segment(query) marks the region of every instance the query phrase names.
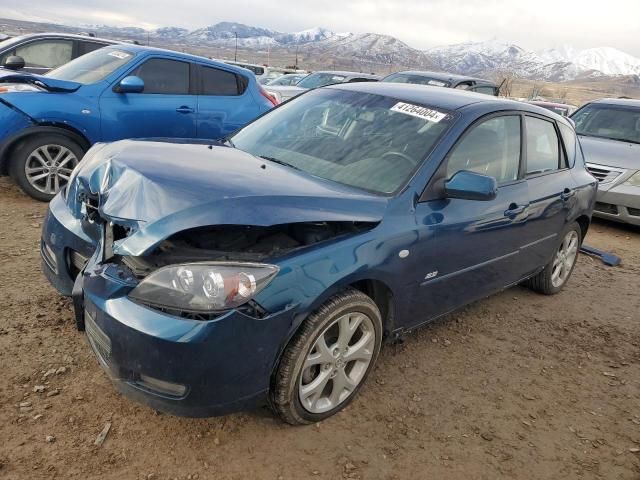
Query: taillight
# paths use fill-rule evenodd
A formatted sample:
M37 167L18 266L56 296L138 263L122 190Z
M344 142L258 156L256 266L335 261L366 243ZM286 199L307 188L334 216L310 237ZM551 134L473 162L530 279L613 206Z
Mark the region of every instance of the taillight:
M274 107L278 105L279 103L278 99L276 97L265 90L260 86L259 85L259 90L261 95L267 99Z

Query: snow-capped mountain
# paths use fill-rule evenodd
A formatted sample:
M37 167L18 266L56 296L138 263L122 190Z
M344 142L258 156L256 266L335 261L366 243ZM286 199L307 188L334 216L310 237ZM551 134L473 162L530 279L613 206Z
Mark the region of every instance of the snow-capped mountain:
M592 48L584 50L577 50L570 46L565 45L558 48L544 50L537 53L546 63L563 62L567 62L573 64L577 70L582 72L591 71L596 71L603 75L619 75L640 74L640 59L639 59L614 48L608 47Z
M350 33L341 34L337 34L327 29L320 27L313 28L293 33L287 33L281 34L276 37L277 42L284 45L295 44L303 44L313 42L318 42L334 38L340 38L351 35Z

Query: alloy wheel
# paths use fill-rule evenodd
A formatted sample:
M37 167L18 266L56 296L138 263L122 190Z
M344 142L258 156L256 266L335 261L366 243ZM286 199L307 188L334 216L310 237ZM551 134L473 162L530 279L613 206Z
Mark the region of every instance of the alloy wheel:
M561 287L569 277L577 256L579 244L579 237L577 232L571 229L565 236L557 252L552 265L552 270L551 281L553 286L557 288Z
M353 393L364 378L375 350L375 331L372 320L366 314L353 312L341 316L329 325L317 338L305 360L300 377L299 388L299 398L303 408L312 413L324 413L337 407Z
M37 190L48 195L53 195L60 191L68 182L72 171L78 165L78 160L75 154L68 148L61 145L49 144L37 147L34 151L29 154L25 163L25 175L30 185Z

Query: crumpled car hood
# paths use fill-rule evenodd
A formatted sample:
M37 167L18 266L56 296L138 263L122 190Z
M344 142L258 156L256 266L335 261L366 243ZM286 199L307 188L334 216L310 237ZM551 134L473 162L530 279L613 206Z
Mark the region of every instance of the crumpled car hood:
M640 169L640 144L606 139L596 137L580 136L580 141L584 154L586 162L608 166L627 169Z
M289 223L335 221L380 222L387 205L386 198L318 178L285 166L278 165L230 147L201 144L170 143L146 140L124 140L108 144L98 144L89 151L71 179L67 194L67 202L76 217L81 217L82 204L78 200L85 193L99 196L98 211L101 218L132 229L131 235L113 243L113 253L125 255L143 255L163 240L177 232L199 227L218 225L239 225L268 226Z
M44 88L51 92L73 92L79 89L82 85L80 83L56 79L34 74L23 72L17 72L5 69L0 69L0 83L25 83L34 84Z

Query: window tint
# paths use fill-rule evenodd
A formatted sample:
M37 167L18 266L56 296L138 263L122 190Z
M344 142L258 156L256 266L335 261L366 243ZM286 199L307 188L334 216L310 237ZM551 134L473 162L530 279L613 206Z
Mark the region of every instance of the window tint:
M576 149L576 144L577 140L575 132L571 127L559 123L560 130L563 141L566 151L567 156L567 160L569 167L573 167L575 163Z
M68 40L44 40L32 42L15 48L15 55L22 57L25 61L25 67L52 69L67 63L72 60L73 42Z
M79 42L79 55L83 55L91 52L101 48L105 46L104 44L92 42L86 42L83 41Z
M555 170L559 168L560 156L559 143L555 128L553 123L542 119L526 116L527 146L527 174L532 174Z
M233 73L218 69L209 67L201 67L201 84L200 93L204 95L233 96L238 95L244 92L244 89L239 81L238 77Z
M130 74L140 77L144 82L144 94L167 94L184 95L189 94L189 63L179 61L164 59L150 59L144 63Z
M478 86L473 89L474 92L481 93L494 96L496 95L495 90L495 88L491 86Z
M511 115L491 118L472 128L454 148L448 159L447 168L447 178L451 178L457 171L468 170L493 177L500 183L515 181L518 177L521 145L520 130L520 116Z

